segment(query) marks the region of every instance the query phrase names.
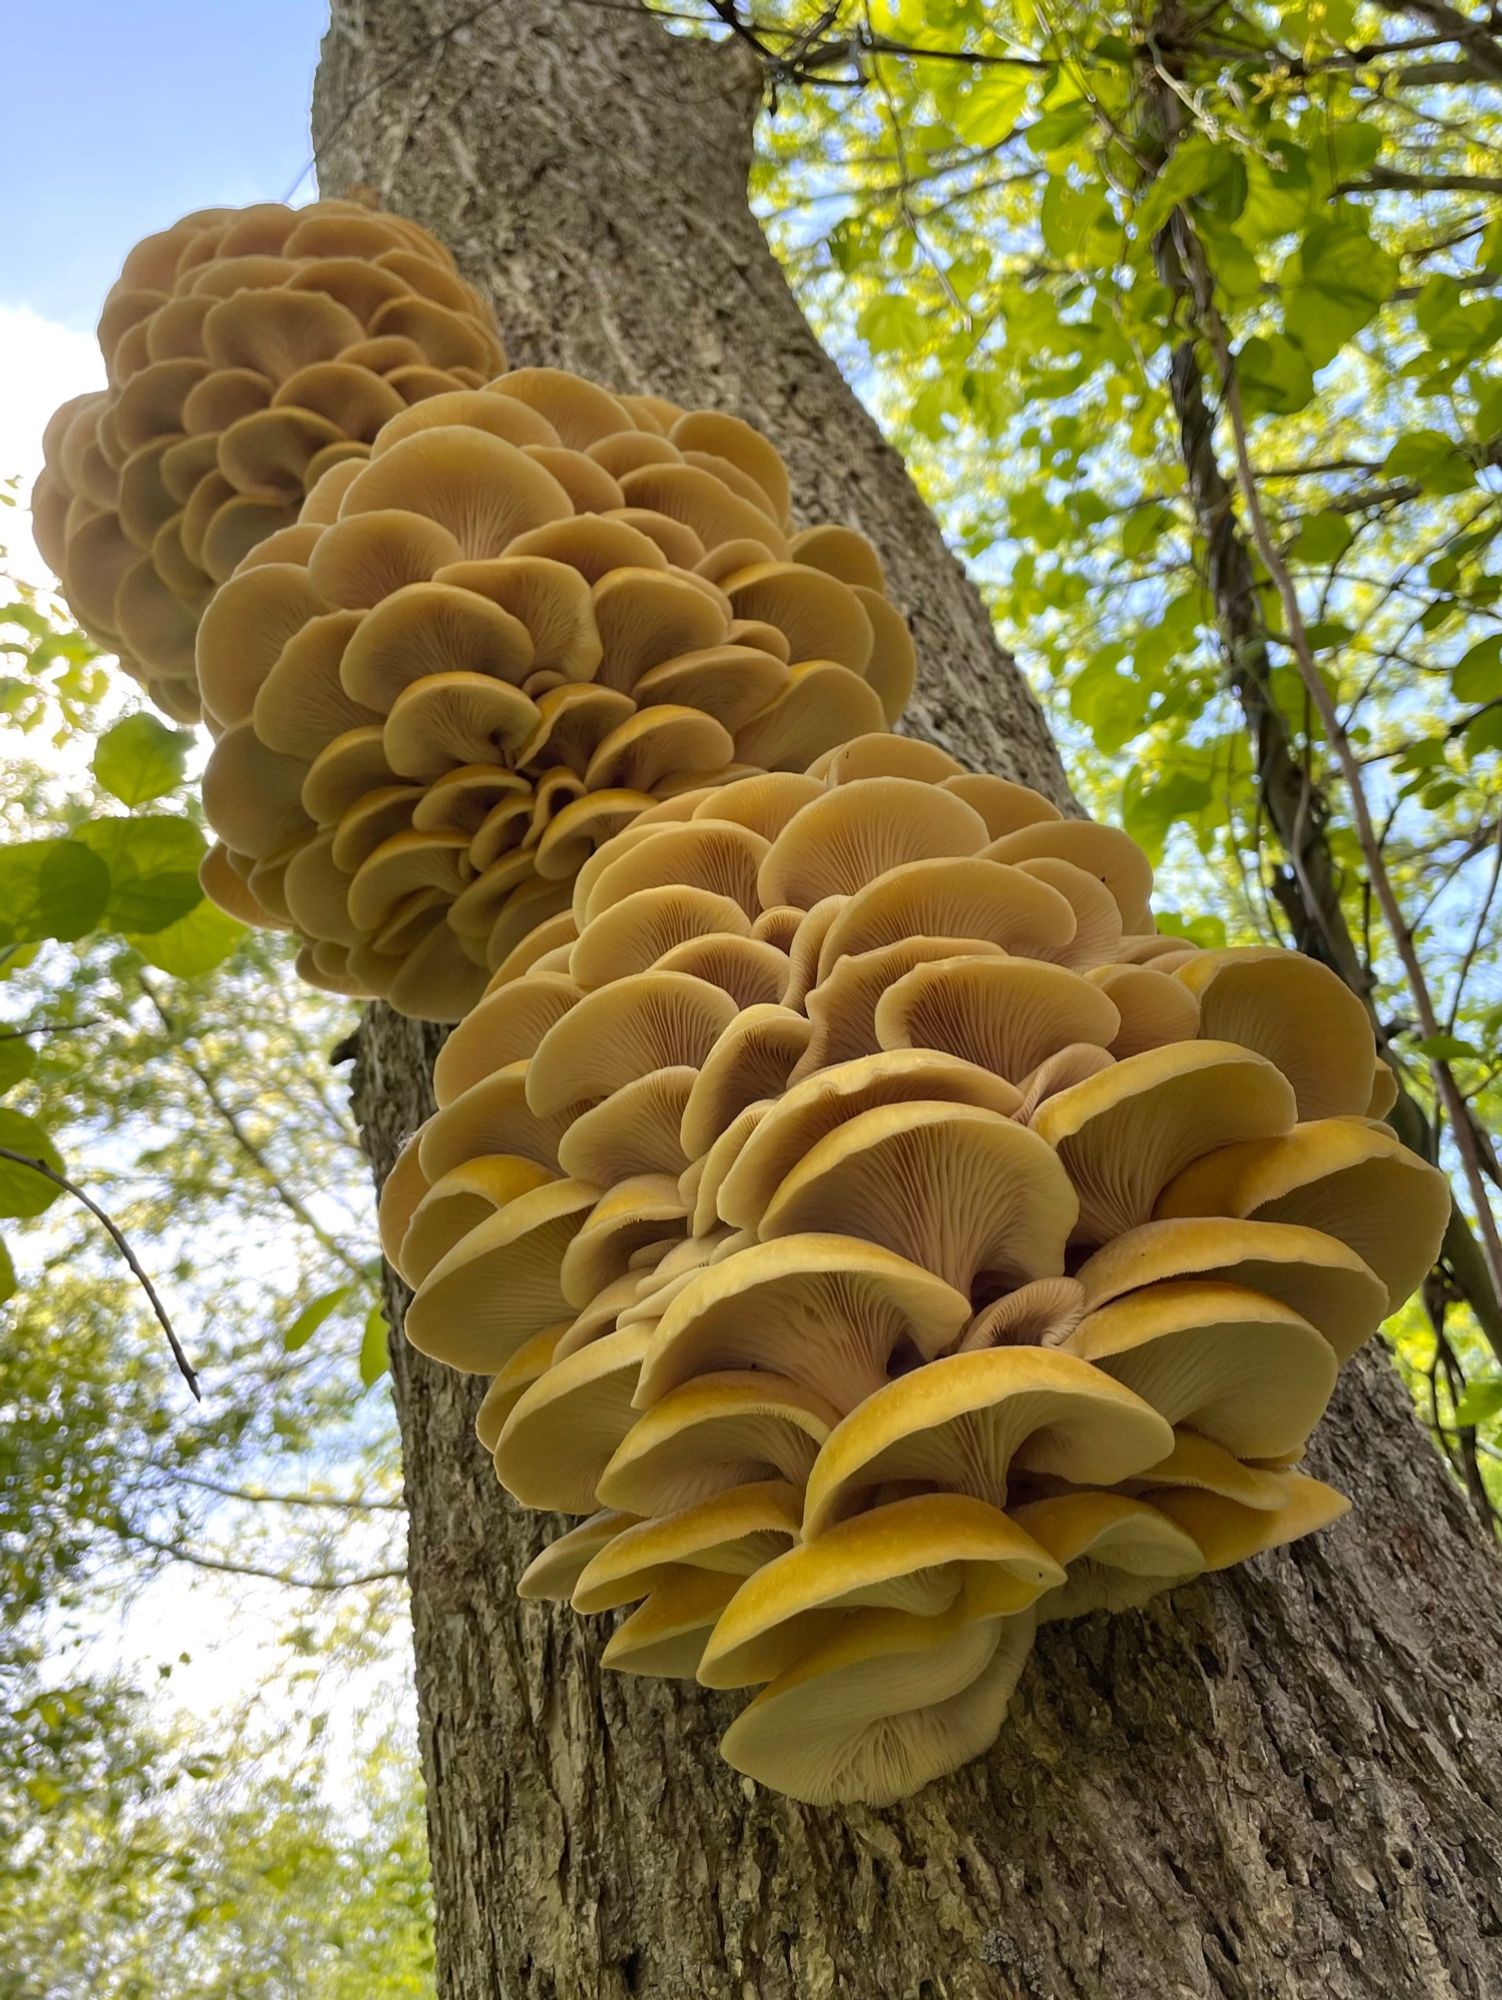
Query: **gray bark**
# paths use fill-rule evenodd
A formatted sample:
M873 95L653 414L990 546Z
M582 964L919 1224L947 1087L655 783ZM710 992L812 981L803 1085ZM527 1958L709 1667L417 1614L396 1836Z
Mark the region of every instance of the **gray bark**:
M1502 1625L1497 1571L1379 1353L1352 1365L1311 1463L1356 1500L1355 1515L1313 1543L1121 1616L1046 1632L995 1753L895 1810L812 1811L756 1790L720 1763L714 1745L729 1706L695 1689L602 1674L598 1627L515 1600L511 1581L539 1541L539 1523L509 1507L470 1431L480 1388L393 1344L393 1381L406 1455L417 1670L444 2000L688 2000L1056 2000L1306 2000L1306 1996L1487 1996L1502 1991ZM925 674L912 725L968 758L1063 793L1056 760L1036 710L896 459L808 333L745 205L755 82L740 51L688 45L632 11L578 0L505 0L447 38L434 0L337 0L314 107L326 192L363 183L443 236L494 298L516 359L572 365L613 385L730 407L763 426L786 452L805 516L852 519L875 539L918 637ZM355 1101L377 1179L424 1114L436 1034L373 1008L361 1032Z

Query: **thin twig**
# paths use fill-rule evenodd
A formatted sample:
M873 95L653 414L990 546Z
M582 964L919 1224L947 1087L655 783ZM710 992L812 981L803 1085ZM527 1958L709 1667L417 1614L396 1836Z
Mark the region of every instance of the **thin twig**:
M145 1293L164 1332L177 1367L195 1399L201 1403L202 1395L197 1376L182 1348L171 1321L150 1277L135 1255L123 1233L106 1211L83 1188L42 1160L0 1145L0 1158L33 1170L79 1201L105 1228Z
M123 1528L117 1530L122 1539L200 1568L274 1582L282 1586L324 1592L335 1592L380 1582L405 1580L407 1573L404 1568L383 1569L345 1578L317 1578L300 1576L261 1566L213 1556L149 1536L136 1530Z

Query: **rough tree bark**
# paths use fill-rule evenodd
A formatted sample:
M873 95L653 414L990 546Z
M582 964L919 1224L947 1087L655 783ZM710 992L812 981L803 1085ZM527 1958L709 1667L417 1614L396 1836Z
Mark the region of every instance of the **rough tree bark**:
M417 1669L444 2000L688 2000L1007 2000L1486 1996L1502 1990L1502 1620L1495 1567L1378 1353L1353 1366L1313 1454L1314 1468L1354 1497L1355 1516L1312 1544L1147 1608L1045 1634L995 1753L894 1811L813 1812L755 1790L720 1763L714 1745L728 1709L695 1689L601 1674L597 1629L515 1600L510 1582L538 1541L536 1522L509 1508L469 1430L480 1389L394 1345L393 1381L406 1457ZM730 407L765 427L787 454L804 514L855 520L875 539L916 630L925 672L912 724L967 758L1063 792L1041 719L902 470L803 324L745 203L757 82L742 51L676 39L620 0L502 0L451 31L440 0L336 0L314 104L324 190L364 184L444 237L494 298L516 359L565 363L615 385ZM435 1035L375 1008L361 1032L355 1100L377 1178L426 1111Z

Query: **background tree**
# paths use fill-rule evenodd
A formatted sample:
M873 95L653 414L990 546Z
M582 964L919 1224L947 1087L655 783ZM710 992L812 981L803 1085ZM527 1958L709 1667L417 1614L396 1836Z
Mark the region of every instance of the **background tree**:
M814 1813L747 1789L714 1756L720 1705L690 1689L624 1684L599 1674L596 1643L509 1593L533 1531L506 1511L467 1435L478 1393L395 1346L392 1371L406 1459L416 1642L444 1993L1362 1993L1485 1992L1498 1973L1496 1574L1436 1462L1419 1452L1399 1384L1376 1357L1354 1372L1322 1440L1317 1467L1357 1499L1356 1522L1234 1584L1185 1590L1139 1619L1049 1636L1023 1686L1017 1718L995 1756L893 1812ZM807 330L746 204L752 122L767 76L784 92L844 62L862 86L878 31L864 10L823 11L810 34L785 27L775 45L725 5L731 35L714 47L625 8L518 1L448 19L414 0L336 6L314 109L323 187L367 186L444 237L496 302L517 360L564 363L615 384L738 409L778 438L805 509L852 519L874 537L914 618L925 675L914 723L968 756L1062 791L1035 711L902 471ZM377 1171L429 1107L426 1078L435 1037L374 1008L362 1026L355 1102ZM1024 384L1038 426L1061 420L1088 374ZM1094 128L1072 64L1049 57L1066 127ZM1167 331L1172 301L1161 279L1137 298L1138 326ZM1142 58L1120 35L1118 126ZM975 26L977 9L947 4L923 9L928 26ZM1086 192L1066 169L1054 207ZM1192 743L1193 721L1154 716ZM924 301L886 306L908 324ZM1183 204L1172 188L1159 227Z

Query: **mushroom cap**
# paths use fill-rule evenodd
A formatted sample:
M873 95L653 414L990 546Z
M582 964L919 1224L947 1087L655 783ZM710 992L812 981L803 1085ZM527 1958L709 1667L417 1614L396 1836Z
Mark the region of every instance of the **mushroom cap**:
M757 1225L763 1237L822 1230L865 1237L935 1271L967 1296L977 1284L992 1292L999 1281L1021 1281L1062 1273L1065 1245L1079 1213L1075 1195L1057 1155L1037 1136L997 1112L959 1103L886 1104L858 1114L827 1134L780 1183Z
M480 1444L492 1456L507 1418L524 1391L540 1378L550 1365L568 1323L560 1322L540 1331L517 1349L493 1379L483 1398L475 1420L475 1433Z
M1075 1354L1052 1349L1004 1348L941 1357L878 1390L842 1420L820 1451L807 1481L804 1534L813 1537L856 1509L866 1493L892 1480L915 1479L1004 1506L1010 1466L1090 1484L1107 1485L1132 1476L1168 1454L1173 1442L1171 1426L1139 1396Z
M1277 1136L1225 1145L1184 1166L1162 1191L1155 1213L1162 1218L1211 1215L1289 1223L1317 1229L1341 1242L1364 1260L1388 1289L1390 1312L1408 1297L1435 1259L1450 1213L1449 1188L1442 1174L1402 1146L1390 1129L1362 1118L1329 1118L1305 1123Z
M474 1228L522 1194L558 1178L532 1160L506 1155L477 1158L451 1169L429 1188L414 1210L402 1240L400 1274L409 1285L416 1287L451 1249Z
M631 1400L650 1327L637 1326L606 1333L551 1365L514 1403L494 1450L495 1469L502 1484L522 1505L548 1512L585 1513L596 1507L599 1479L636 1419Z
M736 1013L735 1003L722 989L686 974L653 970L627 977L590 993L548 1030L534 1052L527 1072L526 1099L536 1115L547 1116L574 1102L597 1101L653 1070L679 1066L697 1067Z
M407 1311L406 1337L417 1350L466 1372L495 1372L525 1340L569 1314L560 1279L562 1256L596 1201L597 1190L578 1182L551 1181L517 1197L471 1230L426 1274Z
M637 1393L639 1407L649 1407L681 1383L714 1371L764 1369L810 1389L843 1414L886 1381L890 1357L901 1347L926 1360L950 1343L969 1314L969 1300L929 1271L858 1237L795 1235L753 1245L691 1276L664 1311L645 1359Z
M1032 1116L1032 1130L1056 1149L1080 1197L1079 1242L1102 1243L1149 1219L1163 1190L1184 1167L1220 1146L1285 1133L1294 1123L1293 1092L1279 1071L1263 1058L1228 1042L1176 1043L1133 1056L1049 1098Z
M1236 1221L1217 1217L1162 1220L1135 1227L1096 1252L1078 1271L1088 1311L1169 1279L1222 1280L1245 1286L1283 1303L1318 1329L1343 1363L1377 1327L1387 1310L1387 1289L1356 1253L1330 1235L1294 1224Z
M1243 1458L1279 1457L1301 1451L1333 1392L1338 1363L1327 1340L1290 1308L1245 1286L1196 1280L1170 1280L1120 1298L1089 1313L1069 1337L1067 1349L1131 1388L1173 1424L1182 1423Z
M574 1609L586 1614L609 1610L644 1597L667 1566L695 1567L733 1579L733 1586L798 1540L802 1503L801 1491L784 1481L772 1480L733 1488L667 1516L640 1522L601 1548L580 1576L573 1593Z
M801 1485L818 1450L838 1420L838 1411L811 1391L767 1372L726 1371L696 1378L673 1389L637 1418L601 1477L598 1490L605 1505L629 1504L643 1515L670 1512L734 1487L777 1476Z
M767 1682L788 1669L840 1623L842 1614L857 1608L892 1609L927 1618L945 1613L960 1601L968 1582L993 1615L1023 1610L1046 1590L1064 1583L1064 1568L1012 1519L984 1501L949 1493L929 1493L891 1501L836 1525L815 1539L802 1541L749 1574L726 1604L700 1664L699 1677L707 1687L730 1688Z
M1048 1497L1017 1508L1016 1523L1067 1571L1067 1579L1043 1596L1035 1608L1039 1624L1065 1620L1100 1610L1113 1611L1137 1607L1158 1594L1198 1575L1206 1566L1198 1543L1186 1530L1149 1503L1117 1493L1085 1491Z
M743 1227L758 1227L776 1193L827 1137L856 1117L878 1107L920 1102L932 1105L945 1102L985 1110L1004 1120L1015 1109L1016 1093L1002 1079L959 1058L925 1050L896 1050L833 1065L790 1085L777 1100L722 1183L717 1205L722 1218Z
M803 807L778 833L758 873L757 892L763 905L788 902L808 909L828 895L851 895L897 865L939 857L972 855L987 843L984 822L957 798L931 785L900 777L872 777L856 785L837 785Z
M1300 953L1266 947L1202 951L1180 967L1173 977L1198 997L1202 1035L1250 1047L1276 1064L1293 1085L1300 1119L1366 1114L1377 1057L1373 1032L1364 1004L1333 970Z
M1108 996L1089 981L1061 967L1038 961L966 955L917 965L886 990L876 1007L873 1025L882 1048L917 1047L944 1050L1015 1082L1070 1044L1096 1042L1107 1048L1120 1028L1120 1015Z
M635 1522L634 1516L603 1509L550 1541L530 1563L517 1582L517 1596L528 1601L569 1601L578 1579L594 1555Z
M1026 1611L1013 1618L967 1620L959 1606L938 1619L875 1608L855 1613L756 1696L721 1738L721 1753L733 1768L786 1795L814 1804L893 1804L988 1749L995 1740L1031 1647L1034 1621Z
M1195 1539L1209 1571L1223 1569L1326 1527L1349 1511L1350 1502L1328 1485L1298 1473L1287 1472L1281 1475L1285 1495L1274 1508L1249 1507L1221 1494L1184 1487L1167 1491L1153 1490L1150 1496L1154 1505Z
M737 1578L692 1565L668 1566L659 1572L642 1603L614 1630L601 1655L601 1664L613 1670L651 1675L661 1678L692 1680L696 1675L705 1643L723 1607L737 1587Z

